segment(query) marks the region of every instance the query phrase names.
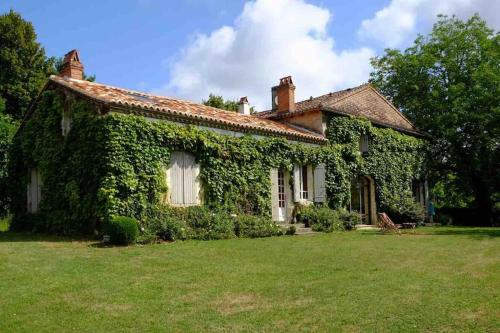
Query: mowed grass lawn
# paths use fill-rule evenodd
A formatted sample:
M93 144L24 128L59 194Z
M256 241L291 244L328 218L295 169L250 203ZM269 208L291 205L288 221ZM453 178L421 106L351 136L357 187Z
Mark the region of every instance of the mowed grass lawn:
M500 332L500 229L432 228L419 228L416 232L402 235L383 235L376 232L363 231L261 239L240 239L216 241L190 241L141 246L101 248L88 241L72 241L67 239L5 232L0 234L0 332L127 332L208 332L302 332Z

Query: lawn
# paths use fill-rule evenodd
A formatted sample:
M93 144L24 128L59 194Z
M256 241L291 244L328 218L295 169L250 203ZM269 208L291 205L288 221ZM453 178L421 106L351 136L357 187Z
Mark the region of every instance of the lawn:
M142 246L102 248L92 242L5 232L0 234L0 332L53 332L57 331L100 332L116 331L145 332L183 331L250 332L326 332L498 332L500 328L500 229L436 228L419 228L415 233L400 235L384 235L371 231L363 231L261 239L240 239L217 241L191 241Z

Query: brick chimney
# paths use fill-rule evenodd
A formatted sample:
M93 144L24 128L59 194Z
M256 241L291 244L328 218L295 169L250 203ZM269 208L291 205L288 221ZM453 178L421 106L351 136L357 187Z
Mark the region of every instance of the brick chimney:
M80 61L78 51L75 49L67 53L64 57L63 63L61 69L59 73L60 76L69 77L74 79L83 80L83 65Z
M293 83L291 75L286 77L282 78L281 77L279 85L272 88L272 106L273 110L277 110L279 112L291 112L295 111L295 95L294 97L295 86Z
M240 114L249 115L250 115L250 107L247 96L240 98L240 100L238 104L238 111Z

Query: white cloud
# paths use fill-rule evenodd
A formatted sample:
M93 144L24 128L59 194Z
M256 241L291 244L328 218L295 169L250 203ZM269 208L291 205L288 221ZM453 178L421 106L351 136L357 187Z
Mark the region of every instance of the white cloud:
M270 88L278 83L279 78L292 74L296 87L297 100L306 98L367 81L370 69L369 58L375 55L370 48L361 48L349 50L336 50L333 38L328 35L327 28L332 16L329 10L309 4L301 0L259 0L246 3L242 12L233 25L222 27L208 34L198 34L175 59L169 60L170 80L160 91L166 94L199 101L210 93L220 94L227 98L237 99L242 96L248 96L251 103L261 110L270 106Z
M390 47L397 47L415 38L417 25L421 24L428 29L436 20L438 14L456 15L460 18L465 19L476 13L486 20L491 27L495 29L500 29L500 1L496 0L392 0L387 6L375 13L374 17L363 21L360 28L359 33L361 37L375 40L383 43L383 46Z

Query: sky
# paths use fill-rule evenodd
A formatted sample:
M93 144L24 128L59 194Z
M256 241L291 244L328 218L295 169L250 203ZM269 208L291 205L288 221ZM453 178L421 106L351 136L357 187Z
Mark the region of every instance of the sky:
M38 38L49 56L61 57L71 49L78 49L87 74L96 74L96 82L162 95L201 102L212 92L234 100L247 95L250 103L260 110L268 109L271 103L270 89L284 76L292 75L298 100L361 84L368 80L370 71L370 58L383 54L385 47L403 49L409 46L419 33L426 34L431 30L437 14L454 14L464 19L478 12L492 29L500 30L500 0L245 0L90 0L82 1L52 0L1 0L0 13L13 9L34 25Z

